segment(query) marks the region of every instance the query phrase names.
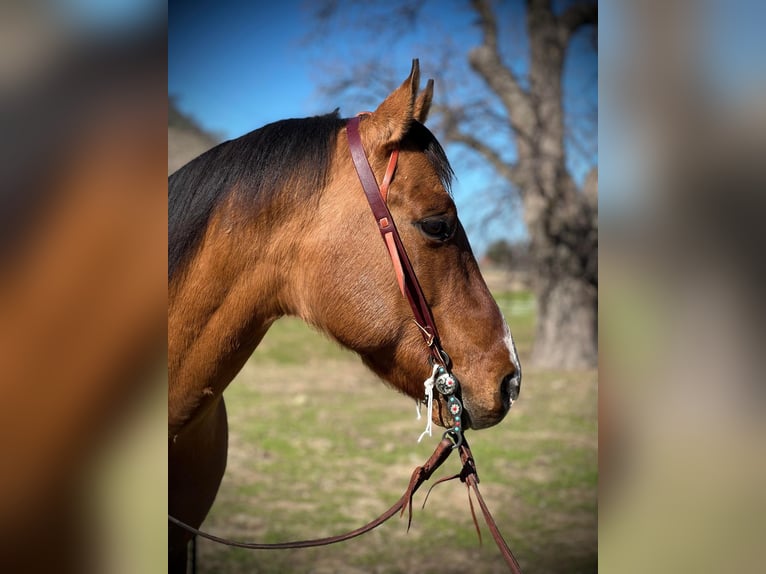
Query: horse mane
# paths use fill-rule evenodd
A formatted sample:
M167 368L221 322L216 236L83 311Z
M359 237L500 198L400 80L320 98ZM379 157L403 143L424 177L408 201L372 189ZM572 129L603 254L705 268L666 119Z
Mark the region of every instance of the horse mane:
M316 198L327 182L338 133L347 120L340 118L337 109L333 113L301 119L288 119L269 124L238 138L221 143L191 161L170 176L168 184L168 279L172 277L192 255L199 244L213 212L235 189L244 205L256 212L275 199L277 195L292 192L291 200L300 202ZM449 193L454 173L442 147L430 131L417 121L413 121L400 148L421 151L432 165L445 188ZM235 185L244 181L247 185Z
M288 119L269 124L235 139L224 142L207 151L172 174L168 183L168 275L169 279L189 259L201 240L213 211L236 189L244 205L257 212L281 193L292 192L296 201L308 200L326 185L338 132L345 122L336 110L330 114L300 119ZM242 181L246 185L235 185Z

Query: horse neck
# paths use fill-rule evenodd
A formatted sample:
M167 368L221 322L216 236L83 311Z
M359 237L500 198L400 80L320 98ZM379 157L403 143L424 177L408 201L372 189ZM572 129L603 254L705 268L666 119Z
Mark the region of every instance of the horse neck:
M291 229L292 224L301 227L283 213L278 218L266 209L246 221L241 209L229 202L214 213L199 247L193 258L171 281L169 288L168 342L169 396L169 421L171 432L180 428L214 404L225 388L248 359L273 322L287 312L294 253L298 251L295 241L301 235Z

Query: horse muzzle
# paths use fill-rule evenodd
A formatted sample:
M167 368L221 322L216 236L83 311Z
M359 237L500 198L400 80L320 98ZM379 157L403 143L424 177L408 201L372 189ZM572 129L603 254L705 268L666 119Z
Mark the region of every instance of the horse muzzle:
M463 387L462 399L464 407L464 428L471 428L476 430L491 427L501 422L508 413L519 396L521 384L516 371L503 377L500 383L495 390L487 393L477 393Z

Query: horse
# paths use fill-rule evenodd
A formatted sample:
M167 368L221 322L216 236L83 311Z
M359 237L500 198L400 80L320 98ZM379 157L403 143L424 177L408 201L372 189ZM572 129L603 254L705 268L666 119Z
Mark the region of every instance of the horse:
M348 122L335 111L327 115L279 121L212 148L169 176L168 349L169 514L196 528L203 522L216 496L226 466L228 429L223 392L279 317L296 316L359 355L364 364L394 389L422 402L425 378L432 372L427 345L391 270L392 265L354 168L346 132ZM385 198L433 316L462 392L464 429L483 429L502 421L520 389L521 371L511 331L483 279L450 193L453 172L444 150L425 123L433 97L433 79L421 92L418 60L414 60L409 76L372 112L361 116L356 127L374 175L385 173L392 149L398 150L398 163ZM189 534L170 524L169 555L171 571L185 571ZM429 414L433 423L446 428L451 420L446 401L436 399Z

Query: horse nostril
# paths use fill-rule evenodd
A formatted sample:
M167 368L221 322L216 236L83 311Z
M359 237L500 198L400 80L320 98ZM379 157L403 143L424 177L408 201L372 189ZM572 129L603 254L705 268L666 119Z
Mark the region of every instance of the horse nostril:
M504 403L515 401L518 397L520 392L520 381L515 372L514 373L505 376L502 381L500 388L501 395Z

